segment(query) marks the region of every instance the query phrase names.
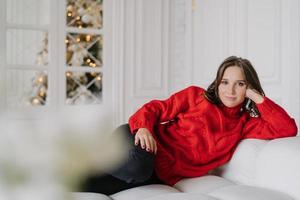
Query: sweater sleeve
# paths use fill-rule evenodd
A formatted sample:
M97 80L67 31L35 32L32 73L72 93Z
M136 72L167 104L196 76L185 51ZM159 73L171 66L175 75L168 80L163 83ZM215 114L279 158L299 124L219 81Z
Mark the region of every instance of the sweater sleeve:
M140 128L147 128L152 134L156 124L159 123L175 119L178 114L187 110L191 106L197 103L197 99L198 101L200 96L204 93L204 89L195 86L191 86L187 88L174 94L165 100L153 100L149 102L144 105L136 112L129 118L129 125L132 133L134 133Z
M251 118L246 124L243 130L244 138L270 139L285 137L289 137L297 135L297 127L294 119L290 117L284 109L268 98L264 96L264 101L261 103L256 105L260 113L260 117L255 118Z

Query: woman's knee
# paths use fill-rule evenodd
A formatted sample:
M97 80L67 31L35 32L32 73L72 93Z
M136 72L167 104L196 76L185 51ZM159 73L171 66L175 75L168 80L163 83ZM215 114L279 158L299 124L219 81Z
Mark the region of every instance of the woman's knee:
M143 162L138 162L134 164L133 165L128 167L127 174L128 172L128 177L130 177L132 178L126 181L128 182L135 183L139 183L147 181L151 176L153 172L153 162L147 161L147 160Z
M133 133L132 135L130 129L129 124L123 124L121 125L114 130L113 134L118 134L118 135L120 134L125 137L128 141L130 141L131 144L134 137Z
M126 163L112 173L111 174L117 178L118 178L129 183L140 183L145 181L149 179L151 176L153 172L154 164L154 155L149 153L142 149L135 148L129 153L129 157Z

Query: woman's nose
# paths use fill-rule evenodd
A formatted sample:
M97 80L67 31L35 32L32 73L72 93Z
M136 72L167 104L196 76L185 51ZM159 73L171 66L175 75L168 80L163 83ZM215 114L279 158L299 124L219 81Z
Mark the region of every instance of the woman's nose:
M230 94L235 94L235 85L229 85L229 90Z

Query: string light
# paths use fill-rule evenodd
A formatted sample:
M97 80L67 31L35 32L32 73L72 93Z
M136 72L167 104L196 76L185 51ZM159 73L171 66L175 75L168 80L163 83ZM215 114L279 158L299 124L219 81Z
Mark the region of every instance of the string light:
M69 17L73 16L72 15L72 12L68 12L67 15Z
M102 79L101 76L97 76L96 79L99 81Z
M72 73L70 72L66 72L66 76L69 77L71 77Z
M91 35L86 35L86 40L88 43L91 39Z
M35 105L39 105L40 104L40 100L37 98L33 98L32 103Z
M79 43L81 41L79 37L75 40Z
M38 80L39 83L42 83L43 81L43 77L39 77Z
M70 42L69 41L68 39L65 39L65 42L66 44Z
M45 96L45 92L44 91L40 91L39 94L39 96L44 97Z
M96 67L96 64L92 62L91 63L90 61L89 66L94 67Z

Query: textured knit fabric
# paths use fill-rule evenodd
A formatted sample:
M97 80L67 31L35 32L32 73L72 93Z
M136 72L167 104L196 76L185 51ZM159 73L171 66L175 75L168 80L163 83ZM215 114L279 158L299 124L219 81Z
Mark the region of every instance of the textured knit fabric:
M278 105L265 96L262 104L256 104L261 115L257 118L250 117L248 113L241 111L241 105L231 108L223 106L218 106L208 101L204 96L205 90L199 87L191 86L173 95L169 98L165 100L153 100L143 106L134 114L130 117L129 122L130 127L133 134L140 128L148 128L158 143L158 150L155 161L155 170L159 178L167 184L172 185L183 178L190 177L195 177L204 175L209 171L229 161L239 141L245 138L251 138L270 139L293 136L297 135L297 127L294 120Z

